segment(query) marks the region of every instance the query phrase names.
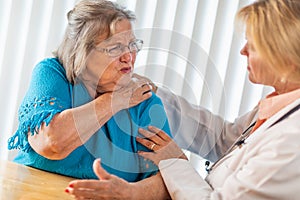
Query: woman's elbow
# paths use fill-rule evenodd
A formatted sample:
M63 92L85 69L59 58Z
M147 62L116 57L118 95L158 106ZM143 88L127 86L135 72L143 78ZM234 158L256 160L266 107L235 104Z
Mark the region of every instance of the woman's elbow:
M28 139L28 141L33 150L40 155L48 159L53 160L60 160L65 158L72 152L67 152L65 147L67 147L63 143L57 140L54 140L48 137L43 137L43 135L42 133L38 133L33 135L29 134Z

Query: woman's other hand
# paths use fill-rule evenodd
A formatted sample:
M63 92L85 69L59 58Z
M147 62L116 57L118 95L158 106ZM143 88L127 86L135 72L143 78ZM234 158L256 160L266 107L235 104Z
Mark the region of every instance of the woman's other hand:
M137 137L136 140L143 145L149 149L153 151L154 152L144 152L140 151L139 154L140 155L152 161L157 165L158 165L161 160L163 160L173 158L177 158L189 160L187 158L179 146L163 131L155 127L151 126L148 127L149 130L141 129L140 127L139 131L142 135L146 137L147 138L143 138Z
M100 159L96 159L93 165L93 169L99 180L77 180L71 181L65 191L69 194L74 196L78 199L91 199L95 200L100 199L134 199L134 192L132 184L114 175L110 174L104 170L101 166Z
M139 75L135 73L134 73L132 77L138 80L144 81L148 83L150 85L151 85L152 88L151 89L155 94L158 88L150 79L144 76Z
M170 199L170 197L165 186L160 173L159 173L143 180L136 182L130 183L114 175L112 175L105 171L101 166L100 159L96 159L93 165L93 169L99 180L75 180L70 182L68 187L65 190L67 193L75 197L75 199L91 199L95 200L116 199L116 200L121 199L140 199L149 200L166 199Z
M111 105L113 110L113 114L121 110L129 108L135 106L144 101L152 96L152 87L148 82L147 80L144 80L133 78L127 86L117 90L110 93L111 97Z

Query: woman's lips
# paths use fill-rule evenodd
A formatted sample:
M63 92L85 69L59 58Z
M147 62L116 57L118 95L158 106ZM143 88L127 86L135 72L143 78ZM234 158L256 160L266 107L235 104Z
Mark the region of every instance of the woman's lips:
M131 68L132 67L123 67L125 68L121 68L120 71L125 74L130 73L132 71Z

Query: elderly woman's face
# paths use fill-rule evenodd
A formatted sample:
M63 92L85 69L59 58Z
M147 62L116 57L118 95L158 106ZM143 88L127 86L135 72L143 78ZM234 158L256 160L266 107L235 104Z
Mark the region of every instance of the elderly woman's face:
M252 38L248 33L247 37L247 41L243 48L241 49L240 53L245 56L247 57L247 69L249 73L249 79L251 82L265 85L274 86L274 85L277 81L276 77L270 66L266 63L264 58L260 56L256 50L253 45Z
M106 36L100 36L103 42L97 45L96 48L92 50L88 57L87 62L87 73L85 78L90 81L95 85L98 93L101 93L114 91L126 86L130 82L133 71L136 58L136 52L130 52L128 48L129 43L135 40L135 37L133 33L131 24L128 20L124 19L116 23L114 35L108 39L105 39ZM110 50L114 51L114 48L118 48L120 45L125 47L123 52L118 55L110 54Z

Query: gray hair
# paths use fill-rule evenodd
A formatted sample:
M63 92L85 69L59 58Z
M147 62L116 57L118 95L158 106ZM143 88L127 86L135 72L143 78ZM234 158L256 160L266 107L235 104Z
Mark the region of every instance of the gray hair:
M107 34L107 38L114 34L115 24L122 19L126 19L130 21L134 21L135 17L134 13L113 2L102 0L81 0L67 15L68 23L63 40L54 54L62 64L66 70L67 78L72 84L76 84L76 79L85 68L86 66L86 59L93 47L100 42L98 38L103 34Z

